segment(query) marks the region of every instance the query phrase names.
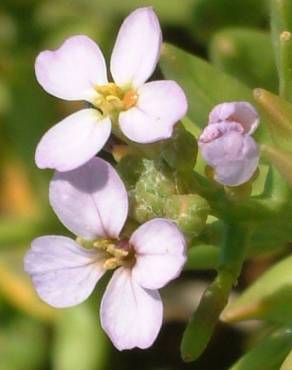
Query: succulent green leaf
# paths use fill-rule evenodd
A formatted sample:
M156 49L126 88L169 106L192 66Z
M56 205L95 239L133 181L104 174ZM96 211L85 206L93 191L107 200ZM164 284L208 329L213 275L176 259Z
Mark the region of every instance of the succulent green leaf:
M190 362L195 360L200 356L207 346L212 335L220 314L227 303L229 292L233 283L232 275L221 272L218 275L211 285L205 291L198 307L192 316L185 330L181 344L181 351L182 359L186 362Z
M276 91L278 84L277 73L274 56L270 35L266 32L244 28L234 28L230 29L225 29L215 34L212 39L209 48L209 54L212 63L221 70L237 78L252 88L261 87Z
M198 307L192 316L185 330L181 344L181 352L183 360L187 362L196 360L202 353L208 344L221 313L227 304L230 291L233 285L237 280L245 257L247 236L246 228L238 225L228 224L225 227L225 231L219 259L218 274L215 279L206 290L202 297Z
M266 90L262 89L255 89L254 92L254 97L263 115L266 119L271 136L275 144L279 146L281 149L285 149L292 152L292 104L276 95Z
M265 273L253 284L233 303L228 306L223 313L222 318L225 321L231 322L249 319L260 319L285 324L292 325L292 277L291 273L292 267L292 257L289 256L275 265Z
M197 40L204 43L209 40L213 33L218 30L226 27L237 26L255 27L255 26L260 25L267 14L268 7L267 6L267 0L244 0L246 1L238 0L194 0L193 15L193 20L191 30L193 37Z
M280 367L283 360L288 354L292 347L292 331L289 329L281 329L268 336L264 339L248 352L237 362L228 370L278 370ZM286 369L287 370L291 370L291 367Z
M262 153L277 170L280 174L285 180L290 187L292 187L292 153L280 149L269 145L262 145L261 148Z

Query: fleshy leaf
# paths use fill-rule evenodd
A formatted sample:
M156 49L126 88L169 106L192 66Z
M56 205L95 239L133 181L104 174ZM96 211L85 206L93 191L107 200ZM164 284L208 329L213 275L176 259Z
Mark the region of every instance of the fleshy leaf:
M292 313L291 309L292 305L292 277L291 273L292 265L292 257L290 256L275 265L265 273L240 296L235 302L230 304L225 310L222 315L222 321L233 322L250 319L260 319L283 324L292 324Z
M192 22L192 26L191 28L193 37L197 40L205 43L215 31L227 27L243 25L247 27L249 26L253 27L260 24L266 15L267 9L267 4L266 0L259 0L255 2L254 0L245 0L244 2L241 0L196 0L194 2Z
M214 65L223 71L237 78L249 86L253 88L260 86L275 91L277 86L277 72L275 64L273 50L270 35L266 32L244 28L234 28L230 29L225 29L215 34L210 44L209 51L210 59ZM265 59L265 63L261 62Z
M292 154L286 151L267 145L262 145L261 150L264 156L267 157L270 162L277 170L280 174L286 181L291 188L292 186Z
M292 334L290 330L286 329L280 330L268 336L254 347L248 352L235 364L228 370L278 370L283 360L291 348L292 344Z
M247 239L246 227L233 224L227 224L223 226L225 230L220 253L220 262L217 276L205 291L200 301L199 305L191 317L183 335L181 346L181 354L184 361L188 362L196 360L200 356L207 346L210 340L221 313L227 304L230 291L239 276L246 253Z
M266 119L271 136L275 144L279 146L281 149L285 149L292 152L292 104L276 95L266 90L262 89L254 89L254 97L260 108L263 114Z
M187 362L194 361L200 356L207 346L212 335L219 316L221 312L227 303L230 287L231 289L232 282L229 274L220 273L211 285L205 291L198 307L192 316L185 330L181 344L181 354L184 361Z

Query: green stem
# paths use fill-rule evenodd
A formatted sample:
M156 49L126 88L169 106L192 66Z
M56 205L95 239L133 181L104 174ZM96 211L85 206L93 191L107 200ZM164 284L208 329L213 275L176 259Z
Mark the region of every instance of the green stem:
M209 181L204 178L202 178L195 172L189 174L187 179L189 190L196 193L208 201L215 216L221 218L227 222L237 221L240 222L256 222L270 219L276 216L276 214L282 211L282 201L277 197L273 197L269 194L266 198L250 198L239 201L235 201L227 197L222 187L214 185ZM184 177L183 181L187 181Z
M232 276L233 281L235 284L241 271L243 262L246 256L247 248L248 243L249 231L245 225L231 223L229 224L225 224L225 229L222 247L221 252L220 261L218 270L220 271L229 272Z
M196 270L217 269L219 264L218 265L219 258L220 248L213 245L205 244L199 244L189 248L188 253L188 257L187 262L184 268L186 270Z

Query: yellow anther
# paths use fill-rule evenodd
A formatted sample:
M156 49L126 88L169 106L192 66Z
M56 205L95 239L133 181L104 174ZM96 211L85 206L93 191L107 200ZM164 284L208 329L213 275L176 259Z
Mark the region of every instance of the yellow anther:
M115 256L119 258L127 257L129 253L130 252L117 248L115 248L114 252L113 250L114 256Z
M107 97L106 95L106 100L109 102L116 102L114 101L120 102L120 99L116 96L112 95L108 95Z
M99 85L95 87L96 91L102 95L105 96L112 95L118 97L122 97L122 91L116 84L112 83L108 83L107 85Z
M105 238L101 238L97 240L93 241L89 241L79 237L76 238L77 243L87 248L92 248L92 247L96 248L101 251L105 261L103 264L104 269L108 270L112 270L118 267L126 264L128 265L131 258L131 251L122 248L123 242L116 240L109 239Z
M104 250L106 251L110 245L111 246L113 247L115 246L112 242L111 240L105 239L99 239L93 243L93 245L94 247L99 249Z
M110 115L112 112L126 110L132 107L137 103L138 97L137 93L133 90L126 91L121 89L120 87L113 83L109 83L106 85L96 85L95 89L98 95L94 104L97 108L101 110L105 115Z
M112 244L106 248L106 252L114 256L114 257L121 258L126 257L128 255L128 251L123 250L119 248L117 248Z
M103 267L103 268L107 270L111 270L114 269L122 264L120 260L114 257L108 259L104 262Z

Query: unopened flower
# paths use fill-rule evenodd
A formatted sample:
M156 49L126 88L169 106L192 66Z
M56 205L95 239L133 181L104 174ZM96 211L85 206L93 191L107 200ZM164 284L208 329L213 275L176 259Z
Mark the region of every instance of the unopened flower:
M187 108L187 103L185 95L180 87L173 81L157 81L145 83L152 74L158 61L162 39L159 22L152 8L140 8L130 14L124 21L120 29L111 57L110 70L114 82L108 82L106 67L103 55L97 44L85 35L69 37L58 50L41 52L36 60L35 69L38 82L49 93L64 100L84 100L92 104L91 108L83 109L69 116L50 129L43 137L38 145L36 152L36 163L39 168L53 168L63 172L76 168L85 163L95 155L102 148L109 137L113 124L116 131L120 131L130 140L140 143L149 143L168 138L172 135L174 125L185 115Z
M25 271L30 274L37 293L47 303L58 308L73 306L82 302L91 294L99 280L107 270L116 269L107 287L102 300L100 309L101 325L117 348L121 350L135 347L146 348L153 344L162 324L163 306L158 290L179 275L185 262L185 239L175 224L167 219L154 219L137 228L130 238L119 237L127 216L128 206L127 194L123 184L116 172L108 163L98 158L93 158L89 162L77 169L67 172L56 172L50 186L50 202L57 215L64 225L78 237L75 241L65 236L45 236L35 239L25 258ZM83 248L90 243L93 248Z
M246 102L231 102L217 105L211 112L209 116L209 122L207 126L203 131L199 139L199 144L203 158L215 171L215 180L224 185L231 186L238 186L248 181L252 176L257 168L259 160L259 150L255 141L251 136L258 126L259 120L258 114L252 106Z

